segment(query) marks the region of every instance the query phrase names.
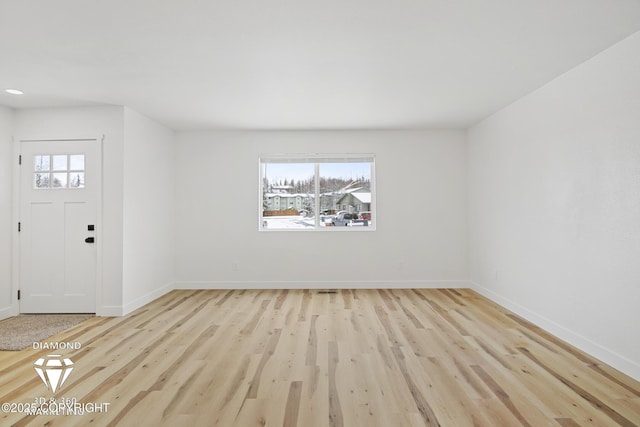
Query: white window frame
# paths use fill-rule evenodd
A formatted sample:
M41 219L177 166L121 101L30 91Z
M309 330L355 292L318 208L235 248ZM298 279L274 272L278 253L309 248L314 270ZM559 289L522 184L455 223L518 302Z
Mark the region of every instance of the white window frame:
M258 231L263 232L359 232L375 231L377 222L376 195L375 155L371 153L315 153L311 154L301 153L288 154L261 154L258 159ZM266 163L314 163L315 188L314 209L315 226L306 228L270 228L265 225L269 217L263 217L263 166ZM331 163L336 162L357 162L370 163L371 170L370 183L371 198L370 209L373 221L368 226L350 227L326 227L320 225L320 201L319 164L324 163Z

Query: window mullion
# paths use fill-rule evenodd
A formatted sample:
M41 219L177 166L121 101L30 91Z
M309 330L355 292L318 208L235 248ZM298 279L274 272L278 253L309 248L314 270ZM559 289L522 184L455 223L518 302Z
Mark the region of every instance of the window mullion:
M314 188L315 194L314 201L315 223L315 228L318 229L320 228L320 208L319 185L319 163L315 163L314 168Z

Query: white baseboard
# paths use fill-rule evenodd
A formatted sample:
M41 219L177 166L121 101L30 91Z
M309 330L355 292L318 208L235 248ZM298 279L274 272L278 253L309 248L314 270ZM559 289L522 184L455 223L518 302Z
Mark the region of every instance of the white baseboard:
M122 306L101 306L103 307L99 307L96 311L96 316L111 317L119 317L124 315Z
M11 317L16 315L12 306L8 306L0 309L0 320Z
M146 294L139 297L130 302L124 304L121 315L125 315L147 304L164 295L169 292L175 288L173 282L171 282Z
M496 303L540 327L548 332L609 365L629 376L640 381L640 366L639 364L600 345L577 333L527 308L484 287L475 282L470 281L472 289Z
M390 288L394 289L413 288L469 288L471 283L467 280L399 280L397 281L180 281L175 283L175 289L386 289Z

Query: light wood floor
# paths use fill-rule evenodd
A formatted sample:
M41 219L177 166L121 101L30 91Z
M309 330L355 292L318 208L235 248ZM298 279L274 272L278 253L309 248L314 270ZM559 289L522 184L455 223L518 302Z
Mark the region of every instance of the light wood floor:
M0 425L59 426L363 426L631 426L640 424L640 383L590 357L469 290L342 290L333 295L311 290L175 291L120 319L96 317L47 341L81 342L82 349L62 352L76 364L73 372L55 398L76 398L78 402L109 403L108 412L71 416L49 416L0 413ZM0 403L30 402L37 396L51 396L33 370L33 361L52 351L27 349L20 352L0 352Z

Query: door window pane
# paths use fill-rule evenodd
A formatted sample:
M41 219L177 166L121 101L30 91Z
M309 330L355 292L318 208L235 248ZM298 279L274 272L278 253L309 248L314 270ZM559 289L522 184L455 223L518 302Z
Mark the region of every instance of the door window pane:
M52 177L51 186L53 188L66 188L67 186L67 174L66 172L64 173L52 173Z
M55 171L65 171L68 169L67 166L67 156L66 154L64 155L53 155L53 166L52 170Z
M70 173L69 186L71 188L84 188L84 172L72 172Z
M47 172L45 173L35 173L34 176L34 188L38 189L45 188L49 188L49 173Z
M50 155L36 155L34 161L35 165L34 166L36 171L49 171L50 169Z
M73 155L69 155L69 162L70 163L69 170L78 171L84 170L85 166L84 165L85 159L83 154L77 154Z

